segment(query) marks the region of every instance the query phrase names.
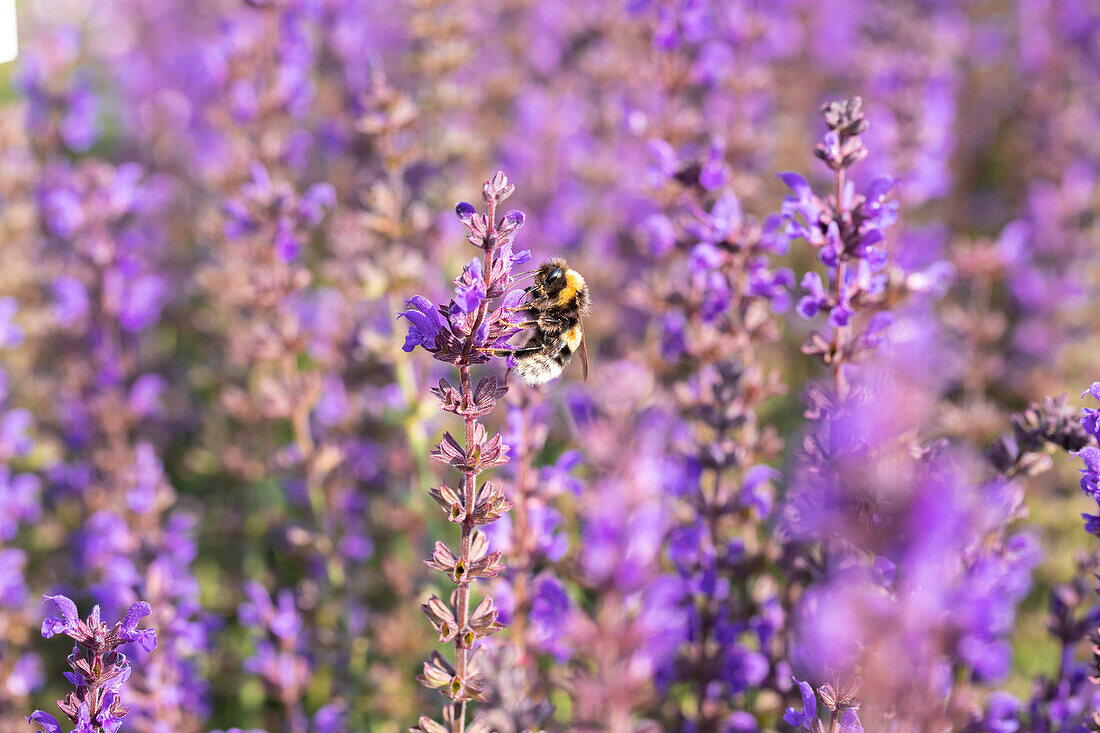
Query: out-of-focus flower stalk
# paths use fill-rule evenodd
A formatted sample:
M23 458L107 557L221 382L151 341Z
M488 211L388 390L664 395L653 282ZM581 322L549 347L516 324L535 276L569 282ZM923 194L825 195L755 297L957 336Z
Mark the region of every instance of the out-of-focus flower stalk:
M680 726L708 732L726 726L756 725L756 714L776 698L742 695L759 686L790 688L789 668L774 654L784 613L768 579L779 551L768 541L765 526L773 506L770 482L777 473L765 463L779 455L782 447L774 429L760 424L756 411L764 402L784 391L778 375L758 358L759 348L779 337L776 315L789 307L794 275L788 268L773 268L772 256L785 253L788 242L778 231L778 215L762 223L742 211L742 202L729 187L718 188L716 197L692 180L671 179L676 203L669 218L660 213L649 218L648 229L666 232L671 247L659 275L654 278L655 309L664 311L661 368L685 429L669 453L683 463L684 481L667 481L667 492L680 499L673 507L680 518L670 529L667 553L681 577L683 606L689 614L687 634L672 664L658 676L667 698L682 701L675 712ZM691 689L683 696L675 685ZM655 140L653 148L669 148Z
M846 168L838 167L835 171L835 199L837 207L836 217L842 220L847 213L843 195ZM833 359L832 370L835 390L837 397L842 399L846 389L843 372L843 359L838 357ZM841 259L837 266L835 280L835 298L839 303L843 294L843 285L846 273L847 262ZM840 355L840 346L844 340L848 325L839 325L834 328L831 345L833 354Z
M799 314L808 318L828 308L832 333L827 345L817 333L803 349L805 353L818 356L831 367L837 401L845 399L847 392L845 365L856 357L863 347L850 326L858 311L867 309L880 299L886 285L886 277L882 272L888 262L886 252L878 245L884 240L883 231L896 221L896 204L885 205L884 200L894 181L880 178L872 183L866 194L857 195L852 184L846 180L846 171L868 154L860 136L869 126L862 111L862 99L856 97L825 104L821 110L829 130L814 152L834 173L833 196L818 199L801 176L787 172L780 177L795 191L784 203L787 236L804 238L819 250L819 258L826 267L829 279L828 288L823 288L818 273L808 272L801 282L806 294L799 303Z
M516 465L514 488L512 531L512 606L511 640L521 664L527 665L532 661L528 656L527 634L528 616L531 610L531 599L530 595L533 567L532 536L528 502L534 476L532 436L532 409L537 398L534 390L521 387L514 391L518 396L515 408L518 420L518 439L519 450L512 460Z

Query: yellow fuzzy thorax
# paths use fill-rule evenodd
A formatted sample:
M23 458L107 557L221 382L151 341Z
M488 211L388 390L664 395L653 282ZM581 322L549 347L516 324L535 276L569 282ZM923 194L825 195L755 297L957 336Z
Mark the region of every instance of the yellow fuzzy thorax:
M582 276L576 271L572 269L568 269L565 273L566 284L559 294L558 304L563 306L569 303L585 286L585 282Z

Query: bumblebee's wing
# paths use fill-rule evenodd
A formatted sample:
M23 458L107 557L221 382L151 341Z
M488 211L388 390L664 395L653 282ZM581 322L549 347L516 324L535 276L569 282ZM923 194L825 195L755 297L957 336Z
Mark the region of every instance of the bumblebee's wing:
M589 369L589 364L585 336L582 330L581 341L582 376L585 382L587 381Z

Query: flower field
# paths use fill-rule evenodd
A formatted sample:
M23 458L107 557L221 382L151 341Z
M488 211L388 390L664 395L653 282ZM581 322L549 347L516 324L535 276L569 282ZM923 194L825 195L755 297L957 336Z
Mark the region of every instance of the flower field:
M1100 0L18 0L18 54L0 73L0 733L426 733L1056 732L1100 729L1100 125ZM0 0L0 41L13 37L8 4Z

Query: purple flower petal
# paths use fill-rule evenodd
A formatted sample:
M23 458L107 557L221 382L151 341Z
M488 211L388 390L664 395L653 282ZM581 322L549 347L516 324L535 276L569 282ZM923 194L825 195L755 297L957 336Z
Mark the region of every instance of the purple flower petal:
M151 614L151 607L147 602L139 601L130 606L124 618L120 632L120 637L126 641L137 642L147 653L157 648L157 637L154 629L147 629L141 630L136 628L137 623L143 618Z
M28 722L35 723L41 726L41 733L62 733L62 728L58 721L51 715L43 711L37 710L26 718Z
M812 190L806 179L796 172L788 171L778 174L778 178L792 190L798 199L805 200L812 197Z
M455 212L460 220L467 221L476 213L475 207L471 204L467 202L458 202L455 207Z
M44 601L53 602L61 616L49 616L43 622L41 631L43 638L51 638L57 634L62 633L71 635L76 633L79 620L77 607L73 601L64 595L43 596Z

